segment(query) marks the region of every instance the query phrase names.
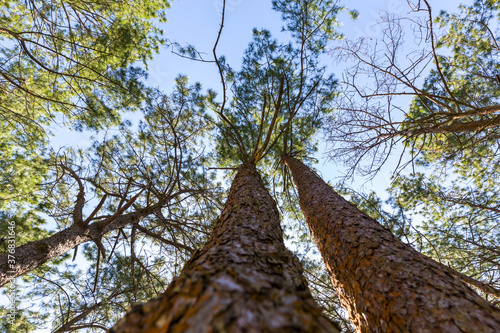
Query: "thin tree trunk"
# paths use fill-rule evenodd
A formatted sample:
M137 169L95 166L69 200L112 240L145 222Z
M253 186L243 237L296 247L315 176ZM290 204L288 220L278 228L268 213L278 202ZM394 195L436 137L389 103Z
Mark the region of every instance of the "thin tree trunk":
M0 286L4 285L11 280L17 277L33 270L39 267L45 263L62 255L74 248L78 245L94 239L99 240L102 236L111 231L122 228L133 223L137 223L143 218L144 213L134 212L117 217L113 222L103 228L99 228L98 224L92 224L88 226L83 226L73 225L50 236L44 239L27 243L16 248L13 254L5 253L0 253Z
M420 135L434 133L432 134L442 133L440 134L474 132L483 131L487 129L494 128L500 126L500 115L490 119L472 120L474 121L455 123L448 125L439 124L434 126L430 125L427 127L423 127L411 130L404 130L396 131L393 133L388 134L388 136L398 136L411 137Z
M297 258L284 246L276 203L266 190L254 165L245 164L240 167L232 185L224 210L215 223L212 234L203 249L195 253L184 267L180 275L172 281L163 295L156 299L135 307L111 329L111 332L146 332L150 333L163 332L201 333L206 332L339 332L336 325L321 315L321 311L313 300L302 273L301 265Z
M57 258L74 248L80 244L90 241L95 241L98 245L102 245L100 242L101 237L114 230L121 229L130 225L138 224L143 218L155 212L164 205L177 196L184 193L194 193L198 191L186 190L181 190L164 198L159 202L152 206L147 207L131 213L124 214L119 211L112 216L88 225L75 223L67 228L56 233L44 239L31 242L15 248L14 253L5 252L0 254L0 288L13 279L29 272L39 267L50 260ZM163 242L183 249L190 253L194 250L187 245L173 241L162 239ZM151 232L147 235L153 236ZM146 229L141 229L146 233Z
M143 218L154 211L154 209L148 209L143 212L135 212L122 215L117 217L110 223L103 226L98 223L94 223L88 226L83 226L73 225L52 235L52 236L36 241L30 242L16 248L12 255L8 252L0 254L0 287L4 285L11 280L19 276L27 273L39 267L50 260L57 258L79 245L86 242L99 239L111 231L123 228L130 225L139 223ZM183 244L171 242L171 244L187 251L192 252L191 248Z
M484 300L475 292L433 260L419 253L409 246L403 243L389 231L340 196L318 176L296 158L286 157L285 162L291 172L299 194L300 204L309 227L329 272L342 304L348 312L352 322L360 332L500 332L500 310Z

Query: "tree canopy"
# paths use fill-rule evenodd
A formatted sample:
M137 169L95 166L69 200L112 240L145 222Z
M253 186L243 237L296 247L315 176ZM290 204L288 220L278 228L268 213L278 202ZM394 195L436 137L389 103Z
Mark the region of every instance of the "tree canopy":
M327 136L332 143L330 158L346 163L351 176L355 171L374 176L384 163L392 163L395 171L390 190L390 201L396 212L404 211L407 219L399 218L399 224L408 226L412 214L418 228L406 231L413 234L412 241L419 243L423 252L458 271L483 281L498 289L498 239L496 231L498 224L498 124L499 115L498 86L498 31L499 1L475 1L470 5L460 5L457 13L444 11L435 16L436 10L426 1L420 1L410 7L411 11L409 17L385 16L380 23L384 29L382 39L371 44L366 40L346 41L332 54L348 56L354 63L347 69L343 86L345 97L337 99L339 112L332 116ZM416 45L410 52L404 41L410 35L416 36ZM389 155L402 151L398 161ZM357 73L368 78L366 83L357 77ZM410 103L401 96L413 97Z
M1 169L0 208L8 202L22 205L24 200L33 201L36 196L35 185L41 182L47 171L43 166L44 149L50 139L50 126L65 124L76 129L101 129L111 124L118 125L121 113L138 108L143 99L145 87L140 79L147 73L137 65L139 61L144 64L156 54L163 42L162 31L153 23L165 21L168 1L140 1L113 2L105 1L65 1L57 2L35 1L2 1L0 19L0 133L2 140L0 145Z
M282 213L286 240L300 258L313 293L326 315L340 323L344 332L353 331L305 225L291 177L283 163L284 156L298 156L312 167L320 159L328 160L326 168L318 164L317 173L334 168L347 174L335 188L405 243L446 266L493 304L500 306L499 184L498 131L500 127L498 21L500 17L500 0L478 0L445 12L425 0L410 2L407 16L389 13L378 23L383 29L380 39L353 39L339 21L348 12L353 19L360 14L338 1L320 0L271 1L273 9L281 15L282 32L256 27L239 63L231 63L219 50L223 40L228 5L223 1L220 25L209 57L195 45L183 47L171 42L179 56L217 68L220 87L207 87L179 74L169 92L147 86L148 64L165 42L162 29L168 14L169 2L162 0L133 0L122 2L96 1L2 1L0 19L0 236L0 278L6 294L11 286L21 285L29 292L16 295L16 319L1 324L4 330L29 332L45 326L55 332L84 331L98 332L110 328L132 304L157 297L207 239L226 198L228 181L241 163L254 163ZM55 126L88 134L88 147L53 148L51 129ZM386 193L380 187L365 194L351 188L347 181L378 177L387 163L393 172ZM15 225L16 277L8 274L11 225ZM10 309L1 305L0 313L7 317ZM138 111L134 119L126 120L129 111Z

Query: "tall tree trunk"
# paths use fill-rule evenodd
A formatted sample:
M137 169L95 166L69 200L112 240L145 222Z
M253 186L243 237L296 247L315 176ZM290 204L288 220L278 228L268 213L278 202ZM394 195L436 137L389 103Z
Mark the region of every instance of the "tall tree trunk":
M500 311L481 297L447 270L445 270L436 262L403 243L389 231L340 196L317 175L297 159L286 156L285 162L291 172L299 194L300 204L308 225L330 274L342 304L348 312L352 322L360 332L500 332Z
M336 326L321 315L321 311L313 300L302 273L301 265L297 258L284 246L278 212L276 204L265 188L255 166L250 164L243 164L239 169L231 187L229 195L223 211L215 223L212 234L203 249L195 253L184 267L180 275L172 281L163 295L156 299L135 307L111 329L111 332L149 332L180 332L184 333L223 332L339 332Z

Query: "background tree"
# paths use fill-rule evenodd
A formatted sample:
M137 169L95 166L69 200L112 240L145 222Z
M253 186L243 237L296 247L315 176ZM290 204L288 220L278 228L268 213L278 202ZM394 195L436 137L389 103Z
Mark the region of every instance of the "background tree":
M121 112L136 109L144 98L144 87L140 80L145 76L145 70L130 65L146 64L158 50L163 41L161 37L162 31L154 25L152 21L165 21L168 2L164 0L146 0L114 2L104 1L8 1L1 2L0 27L0 137L0 209L13 210L17 206L36 204L41 194L36 190L39 183L44 182L48 171L45 161L50 134L49 125L67 126L79 130L86 128L102 129L109 125L119 123Z
M422 0L411 6L412 16L405 18L388 14L379 24L384 28L381 40L373 43L366 39L355 41L348 40L332 51L338 59L351 59L354 65L346 70L343 82L344 97L337 100L336 108L340 111L331 119L329 137L338 147L331 150L329 157L343 159L351 167L367 173L376 172L399 141L404 143L415 157L421 152L429 152L427 159L446 161L456 161L469 152L493 155L497 148L497 122L500 109L498 101L498 80L495 73L499 70L497 36L495 32L494 19L498 18L498 1L475 1L471 7L460 6L460 14L441 13L436 19L428 2ZM403 41L411 32L415 38L416 50L404 51ZM400 104L408 102L399 96L415 96L409 108ZM370 161L364 168L357 164L366 158ZM362 83L364 78L369 80Z
M51 300L44 300L41 315L61 313L54 323L54 328L73 327L89 323L84 316L73 319L92 306L96 325L108 326L117 320L117 309L124 310L129 304L155 296L160 292L158 285L172 278L177 269L172 270L168 267L173 263L178 267L208 234L210 217L218 211L219 193L210 172L203 168L204 157L199 147L201 139L210 127L209 120L200 104L203 99L200 85L188 85L186 77L178 77L176 90L169 97L159 93L151 96L144 110L144 120L137 126L125 123L117 130L118 134L96 141L91 149L84 151L67 151L54 156L51 181L46 183L47 202L34 215L45 213L57 222L57 229L52 235L21 246L16 249L16 262L31 272L25 279L36 292L25 297L37 299L50 296ZM62 256L75 247L74 257L78 257L78 245L92 241L94 246L85 245L83 253L89 266L87 276L82 278L86 268L79 273L60 263L70 255ZM122 295L121 305L106 300L115 293ZM51 259L56 261L33 270ZM13 277L5 272L5 280ZM52 302L57 296L62 302Z

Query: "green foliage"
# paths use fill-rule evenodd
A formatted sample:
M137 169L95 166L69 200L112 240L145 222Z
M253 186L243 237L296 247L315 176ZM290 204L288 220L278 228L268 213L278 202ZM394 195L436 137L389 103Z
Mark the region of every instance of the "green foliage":
M411 122L442 116L448 125L481 123L492 124L466 130L420 136L408 140L407 144L412 146L414 154L420 153L414 164L424 167L426 171L396 178L391 190L398 203L409 212L417 213L423 217L421 229L428 245L422 250L427 254L459 271L483 281L498 289L500 278L497 272L500 260L500 239L497 231L500 203L497 199L500 173L498 151L499 126L494 121L498 117L500 64L498 60L498 23L500 3L496 1L477 0L470 6L461 5L459 14L442 12L435 22L446 32L435 44L443 55L438 56L441 72L434 69L426 79L423 89L427 94L437 97L417 99L412 103L407 119ZM455 116L449 119L443 110L453 110ZM491 113L473 112L483 110L493 106Z
M436 134L422 135L408 140L407 144L413 146L414 152L422 148L423 159L427 161L446 160L450 161L459 160L471 150L478 154L493 154L498 147L499 127L495 120L498 115L500 91L500 63L498 59L498 43L499 33L496 23L500 14L498 1L476 0L472 6L461 5L459 14L442 12L436 20L436 24L443 33L436 43L438 66L432 69L422 88L422 96L415 99L412 104L403 128L408 129L413 128L415 123L421 122L428 127L463 125L465 130L457 130ZM489 113L487 108L493 108Z
M393 185L391 190L397 201L405 210L420 215L423 219L420 228L427 244L422 250L426 254L466 275L474 277L494 287L498 288L500 284L500 279L497 273L500 262L500 235L497 230L500 216L500 206L498 189L498 168L495 164L491 164L491 159L474 156L464 163L459 165L447 174L442 169L440 174L435 166L431 173L423 173L397 178Z
M35 147L29 147L30 142L26 142L26 146L23 148L10 145L7 136L7 140L0 142L0 209L14 209L17 205L22 203L29 204L36 204L40 193L35 190L37 185L41 183L45 178L48 168L43 157L43 152L37 152Z
M283 30L290 32L296 43L301 44L307 48L316 52L324 52L327 42L343 36L334 29L340 25L336 19L336 14L345 8L339 6L338 1L326 0L309 0L305 1L299 0L294 1L272 0L273 9L282 14L282 19L285 23Z
M218 110L223 106L215 101L215 93L211 93L208 100L213 110L222 114L217 137L216 156L219 163L224 166L233 165L239 161L251 160L255 162L267 158L262 164L271 165L285 152L302 151L306 156L317 150L313 136L322 124L324 116L332 110L330 104L335 95L336 82L320 63L320 55L324 53L327 41L340 37L334 30L336 13L340 8L332 5L329 1L288 2L274 1L274 8L281 12L286 24L284 28L293 37L289 43L277 42L267 30L253 30L253 39L245 52L240 70L235 72L220 58L220 63L228 85L232 93L227 107L223 110Z
M153 25L153 20L166 21L165 10L169 3L163 0L134 0L121 2L91 1L46 2L42 1L25 2L3 1L0 19L0 57L2 64L0 68L2 89L0 108L2 114L13 120L17 117L17 122L32 126L29 121L41 123L51 120L61 111L68 120L77 121L76 126L84 125L98 129L108 122L116 122L119 118L117 112L121 107L136 106L142 88L137 79L145 74L137 69L127 67L137 61L147 62L163 42L160 36L162 32ZM134 98L125 96L132 94Z
M166 21L165 10L169 3L164 0L137 0L114 2L95 0L89 2L76 0L56 2L38 1L5 1L0 2L0 135L2 139L0 146L0 210L9 201L11 205L36 204L38 194L35 188L47 177L46 146L50 136L47 126L55 123L68 125L80 131L85 128L100 129L120 122L120 112L137 109L145 95L145 88L140 80L146 75L144 69L129 67L139 61L145 64L158 50L163 41L161 37L162 31L155 26L154 21Z
M33 311L28 308L24 309L20 307L22 303L18 300L14 302L15 310L13 310L6 306L0 306L0 315L3 319L0 324L0 330L3 332L14 332L25 333L32 332L38 329L44 322L47 319L48 315L41 315L35 311ZM11 314L13 317L11 320Z

